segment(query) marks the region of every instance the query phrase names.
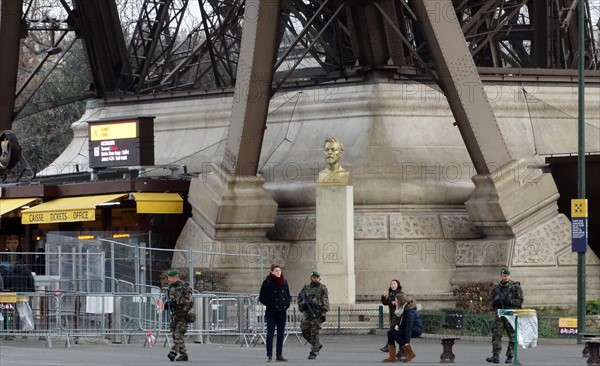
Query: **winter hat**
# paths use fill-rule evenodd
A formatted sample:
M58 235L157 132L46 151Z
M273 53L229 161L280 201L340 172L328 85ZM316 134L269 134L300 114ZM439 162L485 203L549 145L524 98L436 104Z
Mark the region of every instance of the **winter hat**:
M167 274L168 277L172 277L179 276L179 271L175 270L170 270Z
M395 282L397 283L397 287L398 291L401 291L402 287L400 281L398 279L394 279L390 282Z

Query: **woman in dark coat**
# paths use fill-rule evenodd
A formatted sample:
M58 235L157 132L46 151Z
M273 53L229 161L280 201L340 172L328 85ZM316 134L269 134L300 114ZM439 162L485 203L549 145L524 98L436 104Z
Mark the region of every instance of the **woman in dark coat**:
M266 348L267 354L267 362L272 361L273 341L275 326L277 329L276 356L276 360L285 362L288 360L283 357L282 351L285 334L285 328L287 313L290 303L291 297L288 284L283 275L279 265L273 264L271 267L271 272L263 282L260 290L259 301L266 306L265 315L267 326Z
M388 306L389 314L389 319L390 329L392 328L396 317L394 313L396 309L395 300L397 294L401 293L402 287L400 282L397 278L390 281L390 285L389 289L382 294L381 299L381 304ZM380 350L383 352L388 352L388 347L387 342Z

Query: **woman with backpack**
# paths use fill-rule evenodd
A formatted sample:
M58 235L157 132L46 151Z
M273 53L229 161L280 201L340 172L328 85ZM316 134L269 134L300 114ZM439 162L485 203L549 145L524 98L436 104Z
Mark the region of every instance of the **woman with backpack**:
M409 362L416 357L416 356L410 344L411 338L419 337L423 331L422 323L416 308L416 301L403 293L399 293L395 298L396 306L395 314L398 318L392 328L387 332L388 340L388 347L389 357L383 360L383 362L397 362L395 342L398 343L406 355L402 362Z

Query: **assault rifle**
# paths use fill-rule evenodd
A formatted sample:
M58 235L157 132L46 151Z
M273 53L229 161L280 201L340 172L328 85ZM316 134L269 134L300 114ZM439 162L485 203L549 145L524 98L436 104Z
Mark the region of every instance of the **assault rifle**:
M309 315L309 320L319 319L322 317L321 316L320 312L316 309L316 307L306 295L306 294L303 288L299 293L298 298L298 306L300 311L307 311Z

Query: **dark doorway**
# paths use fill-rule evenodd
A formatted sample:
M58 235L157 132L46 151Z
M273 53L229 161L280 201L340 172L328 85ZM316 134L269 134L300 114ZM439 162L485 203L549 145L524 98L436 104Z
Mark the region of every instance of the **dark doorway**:
M588 200L588 243L590 248L600 257L600 155L586 155L585 161L586 169L586 197ZM564 214L571 220L571 200L577 198L578 185L577 156L561 156L559 157L547 157L545 162L550 165L551 173L556 183L560 196L558 202L559 212Z

